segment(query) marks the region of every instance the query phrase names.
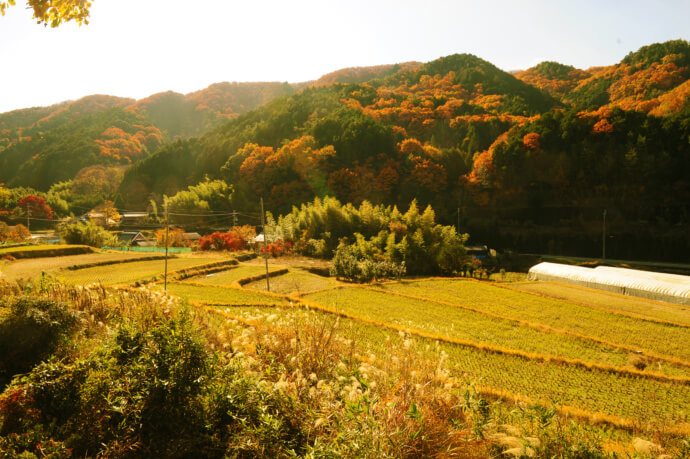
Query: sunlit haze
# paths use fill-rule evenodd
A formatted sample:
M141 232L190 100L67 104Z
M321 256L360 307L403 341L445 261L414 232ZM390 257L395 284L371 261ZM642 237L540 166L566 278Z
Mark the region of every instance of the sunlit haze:
M690 1L666 1L444 1L322 1L260 1L200 0L195 2L175 0L94 0L89 25L80 27L69 22L56 29L37 25L23 4L11 7L0 21L0 53L3 71L0 87L0 112L26 107L47 105L96 93L138 98L168 90L187 93L220 81L307 81L343 67L376 65L408 61L427 61L453 53L472 53L506 70L524 69L549 59L582 68L615 64L629 52L648 44L679 38L690 39Z

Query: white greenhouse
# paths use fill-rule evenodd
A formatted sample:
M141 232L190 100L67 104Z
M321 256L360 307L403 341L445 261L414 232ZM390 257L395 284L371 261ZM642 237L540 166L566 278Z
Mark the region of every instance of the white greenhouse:
M612 292L622 294L686 305L690 305L690 276L677 275L630 269L601 266L596 268L591 268L544 262L536 265L530 269L528 278L532 280L559 281Z

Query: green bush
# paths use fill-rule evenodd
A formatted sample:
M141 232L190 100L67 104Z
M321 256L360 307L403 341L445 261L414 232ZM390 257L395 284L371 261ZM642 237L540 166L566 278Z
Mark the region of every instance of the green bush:
M92 222L80 223L62 226L59 230L60 237L68 244L82 244L94 247L112 246L117 245L117 238L110 232Z
M4 387L14 375L28 371L35 365L55 352L58 347L66 338L77 324L77 318L61 303L52 300L24 297L16 300L9 305L9 312L0 319L0 380L0 387Z
M377 272L388 278L387 270L404 265L409 274L450 274L460 271L465 261L464 244L469 236L457 233L454 227L437 224L435 211L429 205L422 213L414 200L404 214L395 207L375 205L365 201L358 208L350 204L343 205L336 199L326 197L294 209L291 213L281 217L269 232L295 242L294 248L296 252L311 256L334 257L333 262L339 266L334 269L342 277L353 279L358 278L380 278ZM356 237L356 248L351 252L342 252L343 247ZM350 255L354 255L358 263L349 260ZM389 263L379 265L378 261ZM361 264L370 258L369 263Z
M364 240L361 235L357 235L358 239L357 243L351 245L341 244L336 251L331 263L330 274L334 276L358 282L369 282L373 280L380 280L390 278L400 279L406 272L405 262L397 263L385 258L381 251L376 250L371 244Z
M72 362L49 361L41 364L27 375L14 381L0 398L0 438L9 438L16 434L41 435L71 449L74 456L133 457L285 457L290 452L304 451L307 446L302 413L295 409L288 396L264 388L254 377L246 376L239 366L218 367L205 349L202 341L193 330L189 319L183 318L163 322L146 333L128 322L121 325L115 336L89 356Z

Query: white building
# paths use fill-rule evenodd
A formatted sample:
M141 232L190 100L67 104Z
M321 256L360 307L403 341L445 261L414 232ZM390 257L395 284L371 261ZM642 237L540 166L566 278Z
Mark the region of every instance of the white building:
M532 280L559 281L612 292L622 294L686 305L690 305L690 276L677 275L630 269L601 266L596 268L591 268L544 262L532 267L529 271L528 279Z

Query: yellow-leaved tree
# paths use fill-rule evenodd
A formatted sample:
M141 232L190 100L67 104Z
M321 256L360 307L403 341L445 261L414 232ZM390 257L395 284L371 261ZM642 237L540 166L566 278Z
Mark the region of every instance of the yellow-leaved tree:
M52 27L58 27L62 22L75 21L80 25L87 24L92 4L90 0L27 0L28 8L33 9L33 18L36 19L38 24L49 25ZM0 14L4 15L7 8L16 5L16 0L0 0Z

